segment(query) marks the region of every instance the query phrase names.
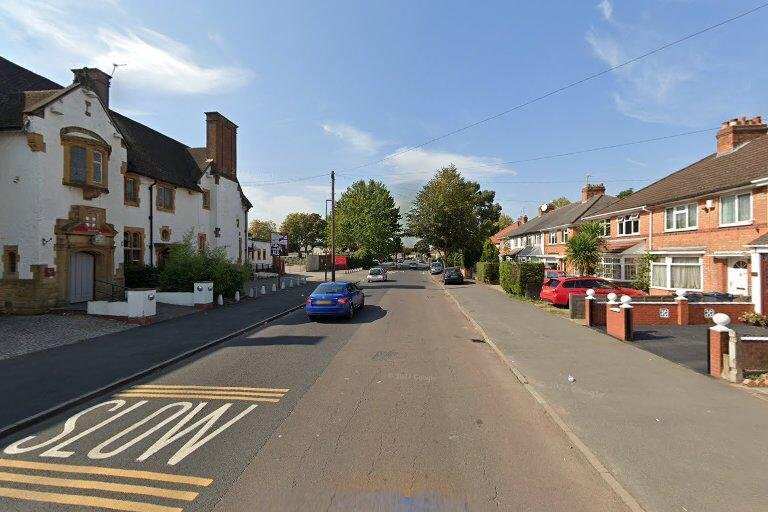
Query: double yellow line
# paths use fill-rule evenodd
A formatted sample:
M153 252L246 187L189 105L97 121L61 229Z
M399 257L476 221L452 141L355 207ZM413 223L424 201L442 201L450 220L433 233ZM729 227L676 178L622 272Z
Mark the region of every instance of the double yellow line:
M118 393L114 396L121 398L165 398L240 401L278 403L290 389L283 388L226 387L214 386L184 385L162 385L149 384L134 386Z
M190 502L197 498L198 493L190 490L97 480L42 475L36 472L69 473L141 480L191 486L206 487L214 481L206 478L183 475L93 466L83 466L37 462L9 459L0 459L0 467L8 471L0 471L0 482L19 483L33 488L23 489L0 486L0 497L37 502L95 507L113 510L133 512L182 512L183 508L136 501L79 494L68 494L37 490L37 487L56 487L68 489L105 491L120 494L129 494L162 498Z

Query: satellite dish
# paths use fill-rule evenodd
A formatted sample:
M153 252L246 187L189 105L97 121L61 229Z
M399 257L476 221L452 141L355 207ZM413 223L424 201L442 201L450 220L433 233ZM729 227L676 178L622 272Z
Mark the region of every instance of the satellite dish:
M546 212L548 208L548 204L543 204L540 206L540 210L543 212Z

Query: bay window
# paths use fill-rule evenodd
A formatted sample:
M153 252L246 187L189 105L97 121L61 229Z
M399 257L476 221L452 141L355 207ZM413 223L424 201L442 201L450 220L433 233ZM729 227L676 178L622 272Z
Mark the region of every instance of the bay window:
M681 205L670 207L665 209L665 231L670 231L696 229L698 226L698 220L697 215L698 211L696 202L691 204Z
M747 193L737 194L720 197L720 225L723 226L745 224L751 222L752 218L752 204L751 193Z
M659 257L659 260L651 263L651 286L658 288L697 290L702 289L702 267L700 257L678 256Z
M618 220L618 235L623 236L637 234L639 233L639 214L634 214L621 217Z

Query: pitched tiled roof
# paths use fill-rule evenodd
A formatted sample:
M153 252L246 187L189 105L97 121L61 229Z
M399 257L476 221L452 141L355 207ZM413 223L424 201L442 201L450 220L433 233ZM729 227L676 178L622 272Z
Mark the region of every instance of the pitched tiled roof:
M34 73L0 56L0 130L7 129L21 129L22 115L24 107L24 92L29 91L46 91L64 89L61 85Z
M712 154L651 184L595 213L599 215L646 206L658 205L682 199L697 197L750 184L752 180L768 177L768 135L763 135L729 152L719 156Z
M490 237L491 243L497 244L501 242L511 231L515 229L520 225L521 225L519 221L514 221L512 223L498 231L498 232Z
M111 118L124 138L128 151L128 171L143 175L162 181L194 190L199 190L197 182L200 176L200 169L189 151L188 146L110 109Z
M206 169L209 163L209 160L207 154L207 147L201 147L199 148L188 148L188 150L197 163L199 168L202 170Z
M544 214L530 220L519 228L510 232L507 236L516 236L539 232L558 227L571 225L577 222L584 216L606 207L616 201L615 197L607 195L600 195L592 198L585 202L579 202L573 203L560 207L549 213Z

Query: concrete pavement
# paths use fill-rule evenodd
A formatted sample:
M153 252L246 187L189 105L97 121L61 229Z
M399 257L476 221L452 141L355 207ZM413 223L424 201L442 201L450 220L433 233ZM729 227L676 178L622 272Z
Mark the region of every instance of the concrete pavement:
M648 511L721 511L726 512L765 510L768 495L763 476L768 446L765 427L768 422L768 404L740 390L640 349L547 313L530 304L515 300L487 285L447 286L448 291L501 349L508 360L598 457L609 470ZM575 376L575 383L568 382L568 374Z
M424 272L399 272L392 275L396 282L366 285L368 307L353 321L309 323L300 310L261 329L238 337L107 396L93 400L3 441L0 462L0 510L16 511L135 510L143 512L289 510L501 510L624 511L624 506L517 382Z

